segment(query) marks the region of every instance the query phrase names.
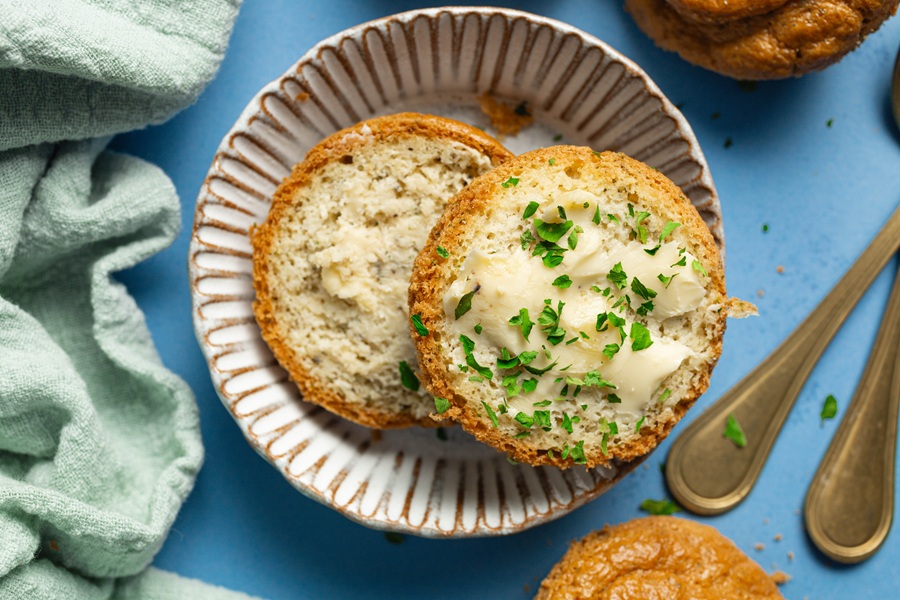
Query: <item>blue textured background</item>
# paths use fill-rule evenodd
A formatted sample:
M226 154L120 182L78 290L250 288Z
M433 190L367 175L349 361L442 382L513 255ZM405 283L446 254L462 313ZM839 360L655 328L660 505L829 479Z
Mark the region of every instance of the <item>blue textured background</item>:
M186 260L195 199L218 143L257 90L281 74L316 42L355 24L424 5L391 1L269 1L244 4L221 72L195 105L164 125L117 138L114 147L158 163L172 178L182 199L184 230L171 248L121 276L143 308L165 364L189 382L197 396L208 460L155 565L178 573L268 598L529 598L570 541L604 525L638 517L641 499L666 495L659 466L669 447L664 443L645 465L605 496L555 522L510 537L495 539L440 541L408 537L399 545L302 496L253 451L218 401L192 331ZM900 39L900 17L889 22L854 53L826 71L793 80L760 83L753 92L742 90L735 81L705 71L657 49L634 25L617 0L564 0L557 2L499 3L571 23L602 39L643 67L672 101L681 104L708 158L722 202L727 243L729 293L758 303L760 317L730 322L722 357L709 390L685 420L691 420L760 361L803 319L852 263L900 200L900 136L890 120L887 86ZM807 486L850 399L871 347L897 263L891 262L848 320L799 397L756 489L742 505L726 515L701 520L715 526L769 571L780 568L794 577L781 591L789 598L894 598L900 585L900 534L893 532L879 554L863 564L844 568L817 553L804 534L801 510ZM826 394L839 398L839 418L821 425L818 414Z

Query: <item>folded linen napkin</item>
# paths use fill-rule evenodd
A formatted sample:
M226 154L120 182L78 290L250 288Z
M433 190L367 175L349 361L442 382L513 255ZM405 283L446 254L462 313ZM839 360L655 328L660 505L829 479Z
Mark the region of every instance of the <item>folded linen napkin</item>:
M158 168L137 159L105 151L109 135L162 121L191 103L214 75L223 56L241 0L51 0L36 2L0 0L0 229L0 598L220 598L247 597L146 567L161 546L203 460L196 406L189 387L162 366L136 303L110 275L140 261L171 243L180 224L178 197L171 182Z

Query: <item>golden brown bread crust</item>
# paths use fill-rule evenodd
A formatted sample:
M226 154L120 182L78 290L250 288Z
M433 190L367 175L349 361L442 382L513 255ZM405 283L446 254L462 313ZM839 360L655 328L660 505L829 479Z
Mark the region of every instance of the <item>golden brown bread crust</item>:
M788 0L666 0L673 8L686 18L701 22L714 23L720 23L750 16L765 14L785 4Z
M687 61L736 79L757 80L787 78L822 69L836 62L859 45L866 36L874 31L897 10L898 0L791 0L770 11L737 19L706 19L702 22L683 15L676 10L686 0L625 0L625 6L640 28L663 49L677 52Z
M708 287L722 298L726 298L724 272L719 251L711 234L697 211L676 185L658 171L621 153L606 152L598 153L584 147L557 146L528 152L476 178L456 196L433 229L414 264L409 291L410 314L420 314L422 321L431 334L425 337L411 334L415 342L422 382L432 395L449 400L451 407L439 418L451 418L479 440L507 454L516 461L532 465L551 465L567 469L574 464L573 459L528 446L490 426L486 419L466 409L467 402L454 386L443 347L445 342L441 334L446 330L443 297L456 275L456 268L469 252L473 226L471 222L491 213L497 196L501 194L503 182L513 176L544 168L552 158L555 169L585 168L614 177L624 171L667 198L666 211L689 231L694 242L689 250L705 265L709 276ZM710 374L721 352L726 316L725 309L718 314L711 343L712 360L707 371L699 374L696 384L675 407L673 418L659 423L655 427L645 426L640 429L640 435L627 445L610 448L608 455L593 454L586 457L587 468L633 461L647 454L660 443L709 385ZM444 262L436 259L438 245L446 250L452 258Z
M599 600L693 599L698 600L778 600L783 598L772 580L763 569L714 528L681 518L659 516L636 519L617 526L608 526L573 543L542 583L535 600L572 600L589 598Z
M401 113L367 120L332 134L310 149L304 160L296 165L291 173L276 190L266 222L250 230L253 249L253 282L256 293L253 309L263 337L280 365L285 368L302 393L303 398L358 424L378 429L402 428L417 425L432 427L442 425L429 418L417 418L407 413L383 412L350 403L340 393L312 375L301 361L301 350L285 343L276 318L276 303L278 291L270 288L268 279L270 251L274 243L280 222L292 209L299 191L308 185L314 174L328 164L354 152L359 147L381 140L420 136L458 142L474 149L488 157L494 166L514 156L494 139L480 130L457 121L440 117L415 113ZM406 335L406 331L398 331L396 335Z

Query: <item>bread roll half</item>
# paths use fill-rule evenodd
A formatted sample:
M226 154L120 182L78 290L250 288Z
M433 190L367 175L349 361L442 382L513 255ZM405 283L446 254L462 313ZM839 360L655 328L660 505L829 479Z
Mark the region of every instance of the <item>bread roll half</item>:
M410 313L420 319L428 335L414 334L423 383L436 398L435 417L458 421L468 432L520 462L563 467L580 464L590 467L630 461L652 451L708 386L710 374L720 354L727 308L722 262L711 233L680 189L659 172L622 154L594 152L588 148L559 146L528 152L475 179L446 209L415 261L409 291Z
M513 156L494 139L475 128L453 120L410 112L365 121L336 133L316 145L277 189L267 220L252 232L254 285L256 296L253 309L265 340L306 399L361 425L383 429L435 423L427 417L434 403L419 385L414 347L407 333L407 288L412 262L449 199L472 179Z

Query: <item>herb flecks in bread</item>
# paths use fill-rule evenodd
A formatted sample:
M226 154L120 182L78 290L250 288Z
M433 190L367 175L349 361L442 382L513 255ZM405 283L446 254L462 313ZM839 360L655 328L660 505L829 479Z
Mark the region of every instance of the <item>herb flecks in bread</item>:
M460 422L466 430L522 463L597 466L635 459L653 449L708 385L709 373L719 357L727 303L721 261L710 232L678 188L658 172L623 155L563 146L529 152L473 181L443 215L417 259L410 286L410 305L432 335L416 339L424 385L453 406L443 413ZM438 246L447 252L446 258L437 257Z
M409 113L373 119L333 134L314 147L277 190L267 221L253 232L255 311L265 341L299 387L304 398L360 424L382 429L434 423L427 415L433 411L433 398L419 387L415 351L407 333L412 315L407 312L407 287L411 264L449 199L475 177L512 156L492 138L477 129L449 119Z

